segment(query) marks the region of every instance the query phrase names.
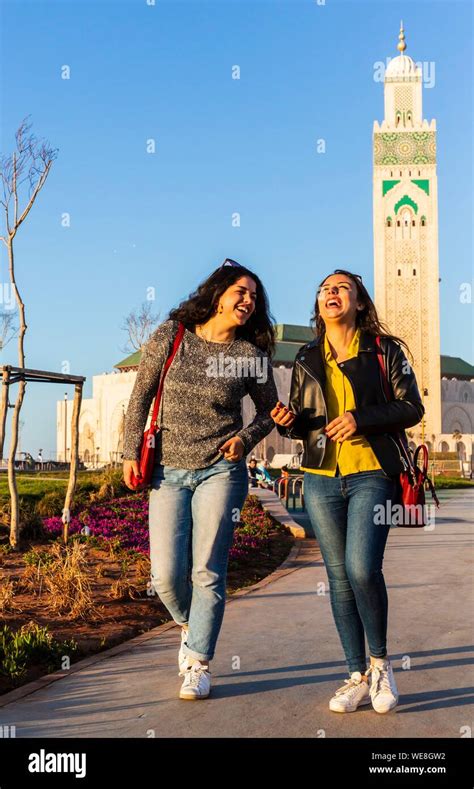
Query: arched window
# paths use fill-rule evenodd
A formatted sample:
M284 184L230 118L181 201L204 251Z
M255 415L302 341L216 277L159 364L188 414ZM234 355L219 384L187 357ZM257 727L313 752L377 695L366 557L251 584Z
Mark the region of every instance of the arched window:
M426 226L426 218L427 217L423 216L421 218L421 226L424 227Z
M412 272L413 272L413 276L416 276L416 269L413 269Z
M391 227L392 225L392 220L390 216L386 218L386 225L387 227Z
M401 276L401 269L398 269L398 276Z

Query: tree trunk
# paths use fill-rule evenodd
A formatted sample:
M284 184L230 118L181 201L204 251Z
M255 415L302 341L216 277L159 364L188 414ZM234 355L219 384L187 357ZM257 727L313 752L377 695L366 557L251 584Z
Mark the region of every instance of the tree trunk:
M10 544L15 550L19 550L20 530L18 495L15 474L15 459L18 440L18 423L26 386L26 381L19 381L19 387L12 418L12 431L8 464L8 479L11 501ZM16 284L14 268L13 235L9 237L7 245L8 251L10 279L17 303L20 320L20 325L18 339L18 366L23 369L25 365L24 346L24 336L26 331L25 308Z
M26 382L20 380L17 398L13 412L12 421L12 430L8 463L8 480L11 502L10 535L10 545L15 550L19 550L20 546L20 519L18 495L14 465L18 440L18 430L19 416L24 396L26 386Z
M71 422L71 455L69 480L62 517L63 527L63 542L67 545L69 533L70 514L76 485L78 457L79 435L79 420L82 397L82 382L75 384L75 392ZM65 423L65 430L67 435L67 426Z

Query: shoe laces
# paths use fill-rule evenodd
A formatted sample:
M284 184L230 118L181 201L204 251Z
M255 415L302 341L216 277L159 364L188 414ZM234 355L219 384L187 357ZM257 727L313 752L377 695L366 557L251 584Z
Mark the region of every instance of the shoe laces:
M336 696L344 694L352 694L355 689L360 688L361 683L365 680L356 680L352 677L343 681L346 683L334 693Z
M197 687L200 681L202 674L207 670L199 663L193 663L191 667L186 670L186 673L188 680L187 684L192 687Z
M373 692L387 692L392 693L393 691L390 683L388 667L382 667L374 665L371 665L367 672L373 674L371 688L373 688Z

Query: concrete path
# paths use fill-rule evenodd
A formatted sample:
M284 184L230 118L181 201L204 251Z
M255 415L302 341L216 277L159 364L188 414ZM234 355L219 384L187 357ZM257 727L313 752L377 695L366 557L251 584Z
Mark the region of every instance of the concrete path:
M228 603L216 657L212 664L214 693L209 700L191 703L177 699L180 683L176 663L180 631L169 624L74 666L71 673L56 680L47 677L48 686L28 686L29 696L0 698L0 725L16 726L16 737L237 737L439 737L459 738L472 723L473 677L472 614L473 610L472 559L472 520L474 493L457 491L444 495L434 531L392 528L385 557L385 576L389 593L389 646L401 695L399 708L384 717L365 707L353 714L343 715L329 712L328 700L347 675L343 656L330 611L326 574L314 539L298 540L289 563L270 578ZM317 594L318 584L326 584L326 594Z

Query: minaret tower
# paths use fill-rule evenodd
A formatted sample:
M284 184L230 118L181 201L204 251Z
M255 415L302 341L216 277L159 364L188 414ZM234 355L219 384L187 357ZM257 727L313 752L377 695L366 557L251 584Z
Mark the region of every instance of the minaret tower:
M399 55L391 60L385 72L384 89L385 117L381 124L374 122L373 148L374 156L373 179L374 263L375 303L379 316L391 332L407 343L413 356L415 373L425 407L425 419L414 430L417 438L430 441L441 434L441 404L438 248L438 215L436 157L436 122L422 119L422 71L406 53L405 31L401 22L398 46Z

